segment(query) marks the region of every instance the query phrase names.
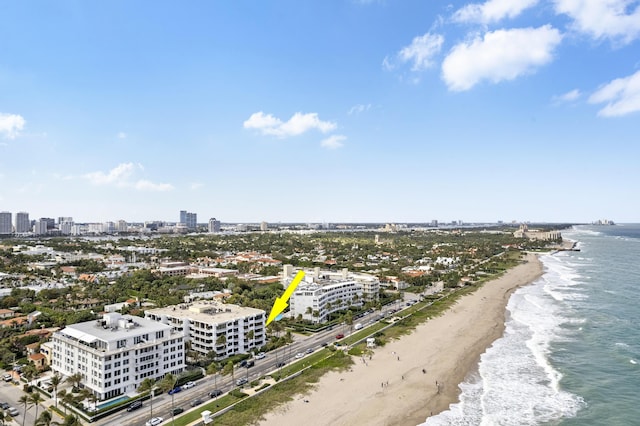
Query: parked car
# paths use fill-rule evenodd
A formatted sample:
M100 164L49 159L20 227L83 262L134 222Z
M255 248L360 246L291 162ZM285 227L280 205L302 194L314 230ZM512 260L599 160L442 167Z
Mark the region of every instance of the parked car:
M181 387L184 389L188 389L192 388L196 386L196 382L190 381L186 383Z
M191 407L195 407L202 404L204 402L203 400L198 398L190 402Z
M132 403L127 407L127 411L129 412L133 411L142 407L142 401L138 400L139 401L135 401Z
M163 422L165 420L161 417L154 417L145 423L145 426L156 426Z
M10 416L14 417L19 415L19 411L14 407L9 407L7 410Z
M184 409L181 407L174 407L172 411L172 415L175 415L173 416L180 414L184 412Z
M245 378L240 378L236 380L236 384L237 386L241 386L247 383L249 381Z
M300 359L300 358L304 357L304 353L300 353L302 352L298 353L295 356L296 359Z
M0 402L0 408L4 410L6 410L11 406L6 402Z
M7 373L2 376L2 378L5 382L9 382L12 381L12 375Z
M215 389L211 391L207 394L212 398L217 397L222 395L224 393L219 389Z
M337 334L335 337L336 339L340 339L344 338L344 334L340 333L341 334Z
M182 388L179 386L176 387L168 391L168 394L171 395L172 395L181 391L182 391Z
M260 352L255 355L255 359L262 359L266 357L264 356L266 356L264 352Z

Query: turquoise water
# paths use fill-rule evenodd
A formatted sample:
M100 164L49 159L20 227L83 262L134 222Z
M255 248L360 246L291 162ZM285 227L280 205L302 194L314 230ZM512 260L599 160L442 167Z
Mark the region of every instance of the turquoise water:
M117 404L123 401L125 401L129 399L130 398L126 396L122 396L104 403L96 405L96 409L99 410L103 409Z
M640 364L640 309L638 304L640 289L640 224L597 227L585 226L563 231L563 237L576 241L581 252L564 252L541 257L546 272L539 280L514 292L509 301L505 335L494 343L481 358L478 373L461 384L460 403L452 405L449 410L427 420L426 425L633 425L640 424Z

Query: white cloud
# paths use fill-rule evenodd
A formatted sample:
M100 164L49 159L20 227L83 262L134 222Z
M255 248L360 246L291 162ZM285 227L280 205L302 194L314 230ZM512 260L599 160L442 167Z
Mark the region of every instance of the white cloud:
M608 117L621 116L640 111L640 70L635 73L627 77L615 79L601 87L589 97L589 102L595 104L606 103L606 106L598 112L598 116Z
M577 89L575 89L561 95L554 96L552 99L554 103L558 103L573 102L580 98L583 94Z
M156 183L143 179L141 179L134 183L133 186L135 189L145 191L160 191L160 192L173 190L174 189L173 185L166 183Z
M630 42L640 36L640 3L636 0L554 0L556 12L567 15L575 21L573 26L576 30L590 35L596 39L606 38L620 40L625 43Z
M174 189L171 184L163 183L155 183L145 179L141 179L137 180L131 179L134 173L138 170L144 170L142 164L127 163L122 163L105 173L101 171L93 172L82 176L94 185L110 185L125 188L132 188L145 191L166 191Z
M129 178L133 173L137 166L132 163L122 163L117 166L106 173L99 171L86 174L84 177L94 184L99 185L114 184L118 186L126 186Z
M333 122L320 120L317 113L308 113L304 114L299 112L295 113L288 121L284 122L270 114L265 114L261 111L253 114L243 123L244 128L258 130L265 135L270 135L283 138L299 135L314 129L324 133L334 130L338 126Z
M441 35L427 32L424 35L415 37L412 41L410 45L403 47L398 53L398 58L402 63L412 62L412 71L421 71L429 68L434 65L434 58L440 51L445 38ZM383 65L388 62L386 57ZM388 68L389 64L386 65Z
M349 115L358 114L368 111L371 107L373 105L369 104L365 104L367 105L361 104L357 104L350 108L348 112Z
M331 135L331 136L321 141L321 146L324 148L331 149L335 149L343 147L344 145L342 142L347 139L347 137L342 135Z
M506 17L513 18L517 16L524 10L537 4L539 0L489 0L481 4L475 3L467 5L458 10L453 14L452 19L456 22L489 24L490 23L497 22Z
M13 139L18 136L19 132L25 127L26 121L22 116L15 114L0 113L0 135L4 135L5 138L9 139Z
M127 134L124 132L120 132L117 134L117 138L120 139L125 139L127 138Z
M499 30L485 33L483 38L477 37L473 41L460 43L453 47L442 63L442 76L449 89L455 91L465 91L484 80L495 83L505 80L511 80L525 74L533 72L536 68L546 64L551 61L553 51L563 38L560 32L548 25L537 28L528 28L504 30Z
M203 187L205 185L199 182L194 182L190 184L190 190L197 190Z

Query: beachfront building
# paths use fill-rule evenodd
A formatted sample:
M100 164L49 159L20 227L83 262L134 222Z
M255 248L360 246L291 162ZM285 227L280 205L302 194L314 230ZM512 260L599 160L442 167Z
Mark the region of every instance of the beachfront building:
M289 302L290 306L290 311L289 315L294 318L301 316L303 320L308 320L314 323L321 323L327 321L331 313L347 309L352 306L356 307L360 307L364 304L364 300L362 286L353 280L336 280L314 279L313 282L303 282L299 284L296 290L292 295Z
M546 231L534 230L530 230L526 224L521 224L518 230L514 232L514 238L526 238L531 240L552 241L561 239L561 232L556 230Z
M185 351L184 334L174 329L168 324L138 317L116 313L106 313L102 319L69 325L51 336L52 356L51 369L65 377L80 373L82 377L82 385L91 391L98 400L109 399L123 394L134 393L143 379L148 378L155 380L161 379L167 373L178 375L184 370Z
M199 301L145 311L145 318L169 324L177 331L183 332L191 350L206 356L213 351L216 355L215 359L220 360L236 354L247 353L253 349L261 347L266 343L265 324L265 311L257 309L222 303L217 301Z

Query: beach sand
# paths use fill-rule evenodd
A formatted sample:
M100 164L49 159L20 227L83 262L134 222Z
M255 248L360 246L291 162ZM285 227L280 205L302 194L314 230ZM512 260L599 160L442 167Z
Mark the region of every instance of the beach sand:
M442 316L434 318L416 328L413 333L375 349L372 359L355 357L351 371L327 373L310 393L295 396L293 401L278 407L266 415L260 425L298 426L329 425L400 425L415 426L422 423L430 416L445 410L458 400L459 390L458 386L470 372L476 371L480 356L504 331L506 306L511 292L518 287L532 282L542 274L542 265L535 255L527 254L527 262L514 267L501 277L486 283L474 293L464 296Z

